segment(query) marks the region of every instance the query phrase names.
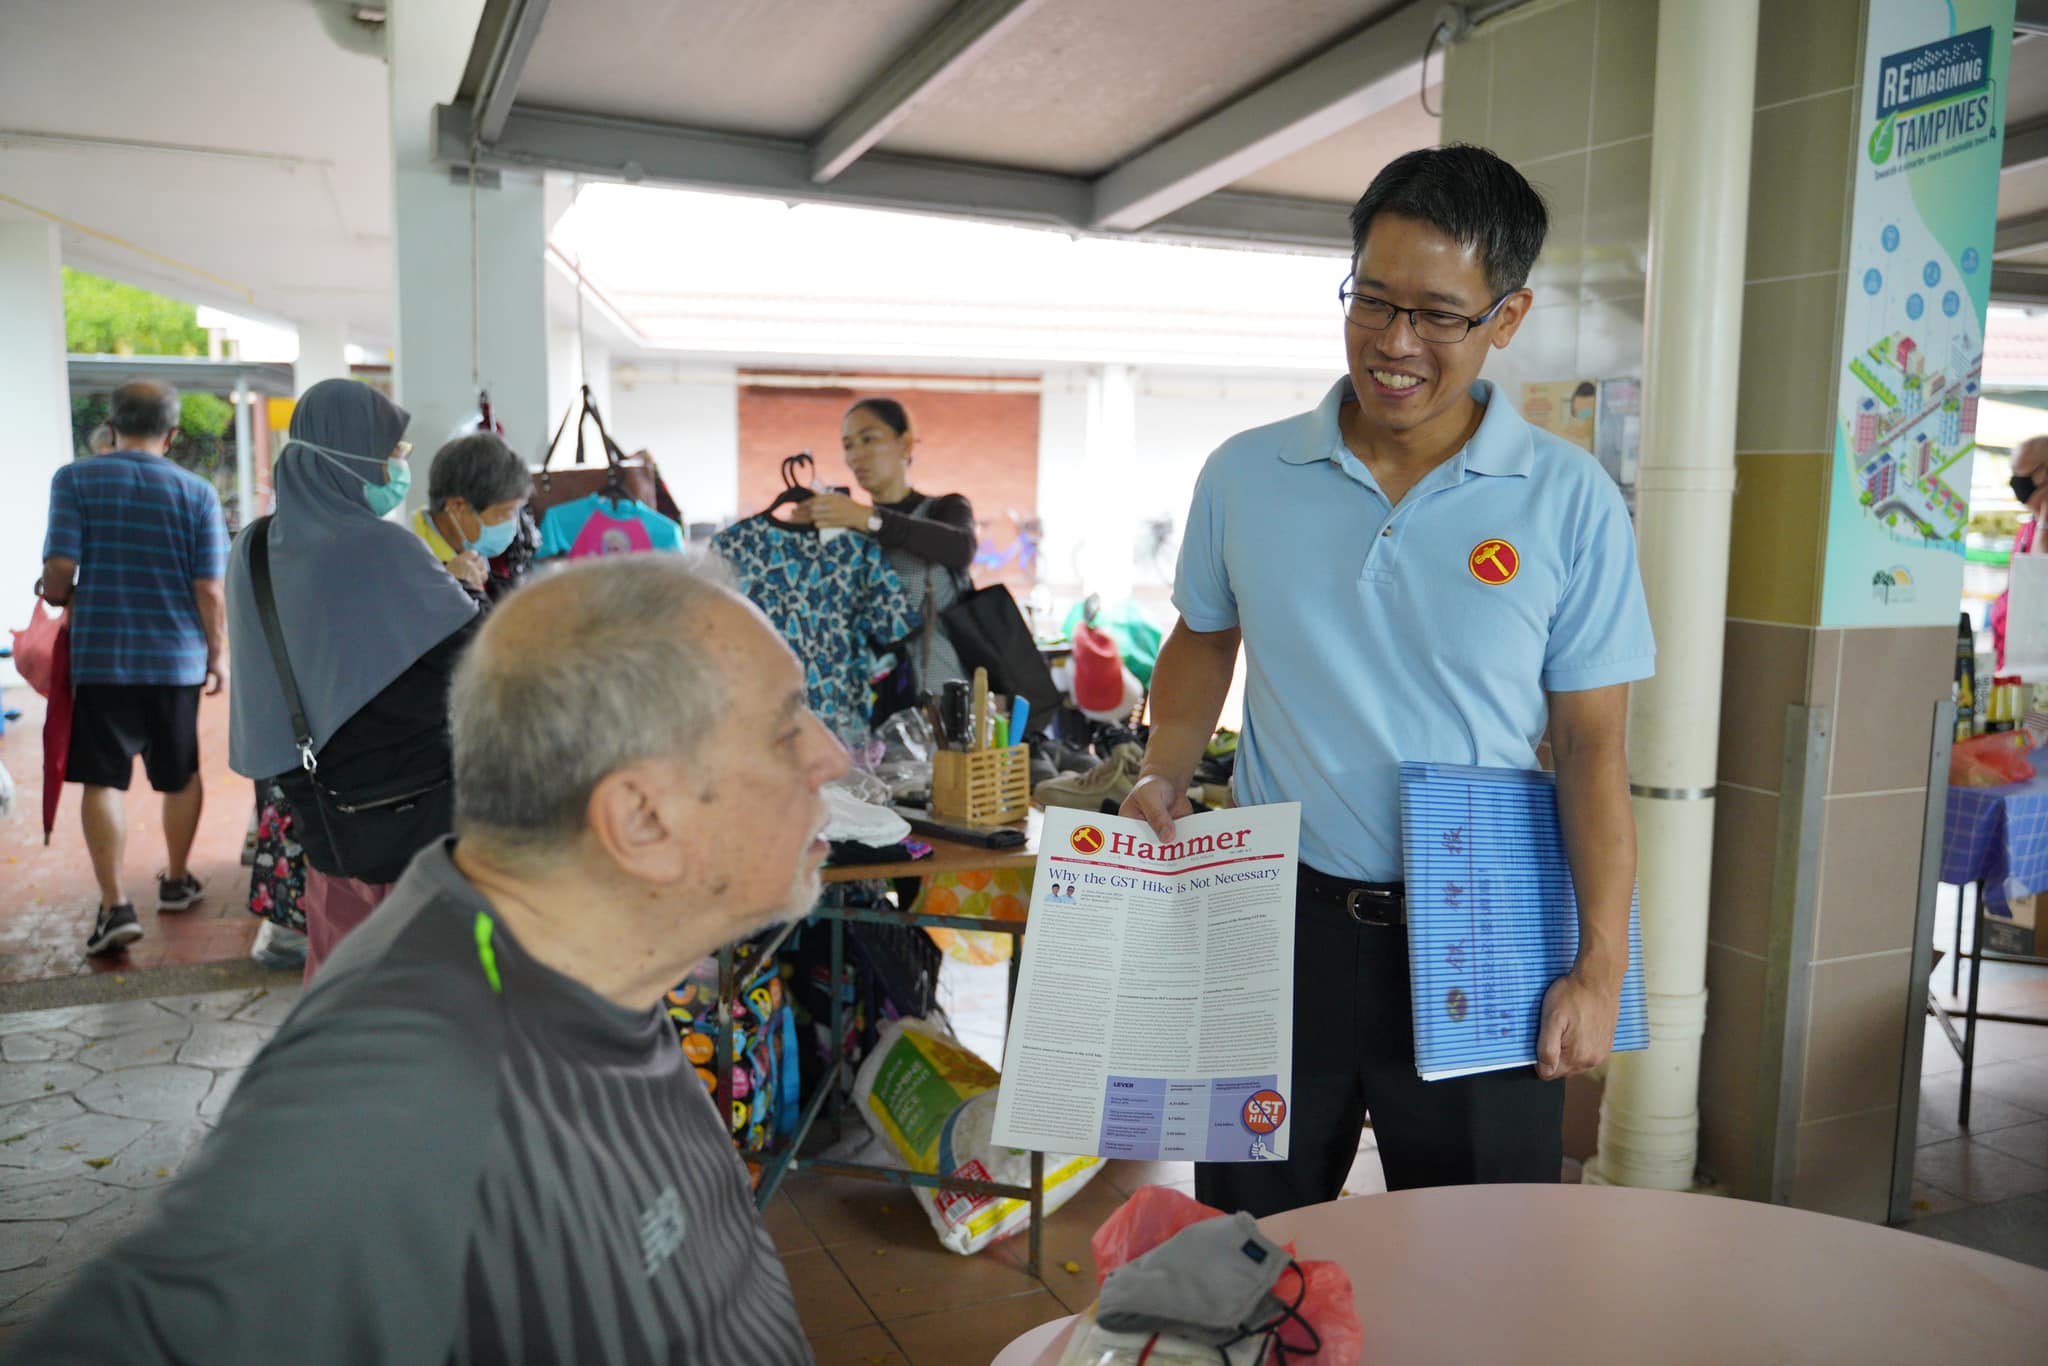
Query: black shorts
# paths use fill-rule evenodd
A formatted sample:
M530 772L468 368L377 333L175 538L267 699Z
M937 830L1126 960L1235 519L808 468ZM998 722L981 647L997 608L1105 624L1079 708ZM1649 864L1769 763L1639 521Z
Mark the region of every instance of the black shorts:
M152 789L162 793L181 792L199 769L198 715L201 685L85 685L75 687L67 782L126 791L130 787L134 756L141 754Z

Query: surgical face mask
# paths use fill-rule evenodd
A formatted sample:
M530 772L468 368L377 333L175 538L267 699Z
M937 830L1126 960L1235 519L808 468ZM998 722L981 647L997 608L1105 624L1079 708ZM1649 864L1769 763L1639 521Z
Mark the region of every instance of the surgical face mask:
M480 523L479 535L468 546L486 560L494 558L501 554L509 547L518 529L517 515L499 524Z
M290 438L286 449L295 446L310 450L350 473L356 473L364 466L382 466L386 474L386 483L374 484L365 481L362 487L365 503L380 519L404 504L410 485L410 463L398 454L381 460L324 446L298 438Z
M2010 480L2010 486L2016 500L2022 504L2029 503L2041 487L2035 476L2028 474L2014 474Z

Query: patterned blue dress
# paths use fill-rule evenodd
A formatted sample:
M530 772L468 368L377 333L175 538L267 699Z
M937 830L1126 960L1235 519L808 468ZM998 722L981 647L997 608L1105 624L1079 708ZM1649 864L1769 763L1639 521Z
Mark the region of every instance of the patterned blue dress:
M878 646L904 639L922 624L880 545L867 536L851 533L828 539L808 528L787 528L762 515L735 524L714 537L714 545L741 577L745 594L764 612L794 650L805 669L810 706L835 733L866 729Z

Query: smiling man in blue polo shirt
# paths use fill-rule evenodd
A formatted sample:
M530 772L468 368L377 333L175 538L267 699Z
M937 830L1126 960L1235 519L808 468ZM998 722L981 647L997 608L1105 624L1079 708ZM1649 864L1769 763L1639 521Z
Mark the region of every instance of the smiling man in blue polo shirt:
M1624 746L1627 685L1653 673L1654 645L1621 494L1587 453L1528 425L1479 373L1490 349L1508 346L1533 302L1525 281L1547 233L1543 201L1516 170L1484 149L1456 146L1412 153L1387 166L1352 211L1353 267L1341 290L1348 373L1313 412L1234 436L1205 465L1187 521L1174 599L1181 618L1159 659L1152 692L1154 725L1140 780L1123 807L1167 837L1230 685L1240 644L1248 657L1247 719L1236 772L1239 803L1302 802L1302 863L1297 926L1291 1159L1284 1163L1198 1165L1197 1196L1208 1204L1261 1216L1338 1196L1369 1111L1390 1188L1560 1179L1564 1077L1592 1069L1610 1053L1624 968L1636 851ZM1401 879L1398 763L1414 760L1531 768L1548 729L1566 846L1580 898L1581 953L1545 999L1536 1068L1425 1083L1415 1075Z

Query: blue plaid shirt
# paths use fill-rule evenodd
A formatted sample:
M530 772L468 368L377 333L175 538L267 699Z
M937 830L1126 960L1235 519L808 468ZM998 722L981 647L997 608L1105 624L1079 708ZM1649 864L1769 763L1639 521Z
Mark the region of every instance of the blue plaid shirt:
M71 676L76 684L193 685L204 682L207 659L206 639L192 589L195 580L224 578L228 545L220 499L209 482L162 457L126 449L73 462L53 476L44 557L71 559L80 565L71 613Z

